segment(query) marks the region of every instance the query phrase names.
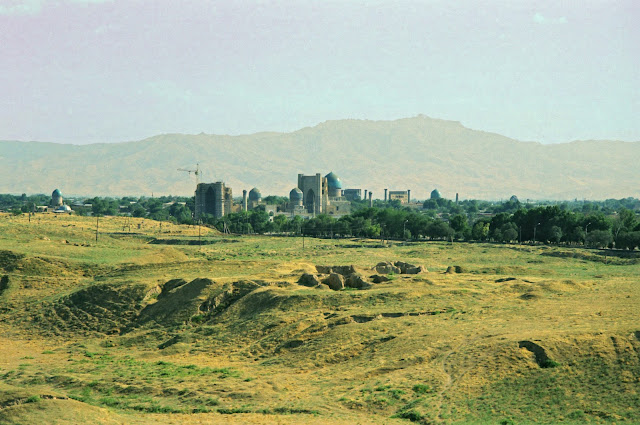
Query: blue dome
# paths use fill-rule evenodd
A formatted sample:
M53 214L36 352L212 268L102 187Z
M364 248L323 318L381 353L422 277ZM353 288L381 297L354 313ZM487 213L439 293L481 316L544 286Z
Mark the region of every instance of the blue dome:
M436 189L435 189L431 192L430 197L432 199L440 199L441 197L441 196L440 192Z
M261 199L261 194L260 190L255 187L249 192L249 200L254 201L260 201Z
M328 188L331 189L342 189L342 184L338 176L332 171L324 177L328 178L327 179Z
M55 189L52 193L52 197L60 197L61 195L61 191L60 193L59 189Z
M290 200L293 201L299 201L303 199L303 195L302 191L298 188L296 187L290 191Z

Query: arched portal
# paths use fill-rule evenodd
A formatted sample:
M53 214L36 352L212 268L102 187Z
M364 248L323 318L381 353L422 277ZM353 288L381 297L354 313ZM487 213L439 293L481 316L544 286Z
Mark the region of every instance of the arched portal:
M214 214L215 208L215 192L212 186L210 186L207 190L205 194L205 207L204 212L208 214Z
M313 189L309 189L306 194L305 197L304 201L305 207L309 213L315 213L316 209L316 197L315 193Z

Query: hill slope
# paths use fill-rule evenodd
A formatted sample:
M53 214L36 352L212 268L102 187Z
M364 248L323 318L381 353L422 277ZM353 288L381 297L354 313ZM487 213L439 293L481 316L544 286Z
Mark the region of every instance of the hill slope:
M285 195L297 184L297 174L336 171L345 186L372 190L375 197L382 197L384 188L395 190L411 189L414 198L425 199L433 188L438 188L445 197L453 198L458 191L461 198L502 199L514 194L523 199L617 198L640 195L635 173L636 161L640 156L640 143L605 141L582 141L553 145L517 141L497 134L471 130L457 122L418 117L390 121L339 120L327 122L290 133L261 133L239 136L165 134L135 142L83 145L4 141L0 143L0 193L48 193L58 186L64 194L101 195L143 195L160 194L191 195L195 188L195 180L176 168L193 168L198 162L203 170L203 181L223 180L233 188L236 196L256 185L265 194Z
M191 424L422 424L426 425L640 423L640 349L638 253L564 247L471 243L420 242L379 244L376 240L307 238L303 249L301 238L219 235L207 233L204 246L173 243L194 240L198 231L192 226L168 225L160 229L142 218L132 218L137 233L122 233L123 217L103 217L100 240L95 243L92 217L40 215L36 220L0 214L0 424L58 423ZM337 291L300 277L309 272L332 286L342 278L347 287ZM401 261L427 267L416 274L403 273ZM353 288L356 276L369 283Z

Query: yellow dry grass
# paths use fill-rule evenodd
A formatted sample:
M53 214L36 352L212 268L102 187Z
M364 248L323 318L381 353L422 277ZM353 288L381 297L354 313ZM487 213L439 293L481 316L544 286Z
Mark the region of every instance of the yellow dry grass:
M159 225L147 221L134 233L122 232L123 218L104 218L104 231L95 243L95 218L39 216L29 224L24 217L0 217L1 248L22 258L0 257L0 275L8 276L9 286L0 296L0 383L5 394L0 401L0 417L7 423L35 423L54 416L59 423L334 423L531 423L638 422L640 333L636 315L640 297L638 261L634 256L604 260L598 251L581 250L578 258L553 257L556 248L482 244L401 243L378 247L378 242L306 239L304 249L299 238L241 237L202 231L206 245L186 245L175 241L197 240L197 228L165 225L159 235ZM418 275L392 275L390 281L365 290L334 291L297 285L300 274L314 272L315 265L354 265L363 273L380 261L396 260L425 265L430 272ZM184 279L182 289L163 292L163 284L174 279ZM543 348L547 361L533 353L530 343ZM456 265L463 273L444 274L447 267Z

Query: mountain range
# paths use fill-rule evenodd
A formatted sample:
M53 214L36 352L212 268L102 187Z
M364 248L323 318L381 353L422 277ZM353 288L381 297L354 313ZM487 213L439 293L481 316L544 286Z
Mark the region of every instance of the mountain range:
M201 182L223 181L233 189L234 196L241 196L243 189L259 188L264 196L269 194L285 196L297 185L297 173L309 174L336 172L345 187L373 190L374 198L382 198L385 190L411 190L413 199L426 199L435 187L447 198L474 199L500 200L515 195L522 199L595 199L640 197L636 164L640 158L640 142L602 141L591 140L557 144L518 141L498 134L468 129L458 122L420 116L389 121L349 120L330 121L289 133L267 132L235 136L200 134L164 134L133 142L79 145L36 142L0 141L0 193L49 193L58 187L64 195L94 196L193 195L196 184L195 175L177 169L194 169L199 164Z

